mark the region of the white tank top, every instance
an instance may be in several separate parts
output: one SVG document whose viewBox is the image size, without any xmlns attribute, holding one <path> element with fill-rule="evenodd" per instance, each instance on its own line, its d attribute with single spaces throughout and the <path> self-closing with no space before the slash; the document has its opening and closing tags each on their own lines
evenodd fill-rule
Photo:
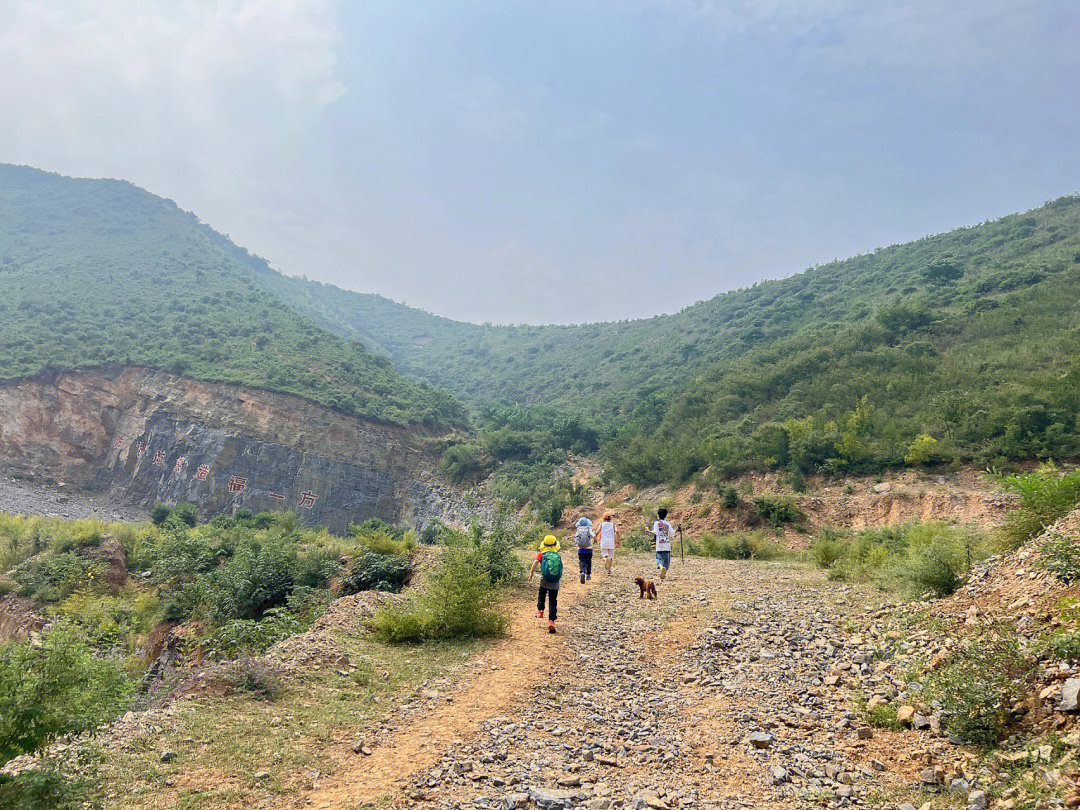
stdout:
<svg viewBox="0 0 1080 810">
<path fill-rule="evenodd" d="M 601 541 L 601 545 L 613 547 L 615 542 L 615 524 L 609 520 L 601 523 L 600 529 Z"/>
</svg>

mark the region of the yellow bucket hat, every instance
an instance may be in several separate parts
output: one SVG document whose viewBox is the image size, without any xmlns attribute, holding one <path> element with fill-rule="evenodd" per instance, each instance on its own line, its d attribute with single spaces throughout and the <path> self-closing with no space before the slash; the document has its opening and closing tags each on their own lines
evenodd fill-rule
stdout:
<svg viewBox="0 0 1080 810">
<path fill-rule="evenodd" d="M 539 550 L 542 552 L 559 552 L 561 548 L 559 541 L 555 536 L 548 534 L 550 535 L 545 536 L 540 546 Z"/>
</svg>

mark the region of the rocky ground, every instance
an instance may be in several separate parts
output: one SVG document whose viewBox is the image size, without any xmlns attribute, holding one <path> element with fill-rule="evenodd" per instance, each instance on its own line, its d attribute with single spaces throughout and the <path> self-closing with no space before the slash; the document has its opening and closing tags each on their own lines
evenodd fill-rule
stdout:
<svg viewBox="0 0 1080 810">
<path fill-rule="evenodd" d="M 109 521 L 146 521 L 149 515 L 147 509 L 137 506 L 125 506 L 114 503 L 106 494 L 90 494 L 71 487 L 43 484 L 0 476 L 0 510 L 13 514 L 35 515 L 73 520 L 91 518 Z"/>
<path fill-rule="evenodd" d="M 820 573 L 787 564 L 756 564 L 697 559 L 676 564 L 657 601 L 640 601 L 631 577 L 647 571 L 646 557 L 637 557 L 614 575 L 583 587 L 573 581 L 565 585 L 559 636 L 549 637 L 542 622 L 532 617 L 518 653 L 536 662 L 516 690 L 481 714 L 470 701 L 468 691 L 485 688 L 485 677 L 439 696 L 436 702 L 384 734 L 375 733 L 327 784 L 288 806 L 343 807 L 377 805 L 435 808 L 705 808 L 858 806 L 917 780 L 920 764 L 906 749 L 923 745 L 917 735 L 871 729 L 852 706 L 842 685 L 873 666 L 860 634 L 850 632 L 877 604 L 873 594 L 828 582 Z M 453 725 L 453 701 L 472 714 L 473 726 L 438 743 L 433 758 L 394 757 L 396 768 L 379 762 L 380 747 L 393 751 L 400 737 L 421 731 L 426 711 L 449 712 L 437 726 Z"/>
</svg>

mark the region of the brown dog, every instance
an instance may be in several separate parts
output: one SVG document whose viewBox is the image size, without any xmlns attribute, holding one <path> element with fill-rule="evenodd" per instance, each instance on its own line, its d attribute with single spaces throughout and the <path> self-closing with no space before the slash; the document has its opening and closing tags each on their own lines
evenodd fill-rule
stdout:
<svg viewBox="0 0 1080 810">
<path fill-rule="evenodd" d="M 657 591 L 654 582 L 650 580 L 646 580 L 641 577 L 637 577 L 634 581 L 638 585 L 640 590 L 639 599 L 643 599 L 647 597 L 649 600 L 653 600 L 657 598 Z"/>
</svg>

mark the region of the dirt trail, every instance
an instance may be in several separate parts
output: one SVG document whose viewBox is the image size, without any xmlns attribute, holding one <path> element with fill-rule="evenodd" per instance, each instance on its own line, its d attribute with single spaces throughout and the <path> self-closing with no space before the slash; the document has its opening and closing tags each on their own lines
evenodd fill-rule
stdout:
<svg viewBox="0 0 1080 810">
<path fill-rule="evenodd" d="M 475 735 L 483 722 L 493 716 L 511 710 L 536 682 L 552 678 L 568 661 L 566 635 L 549 635 L 529 604 L 536 596 L 531 588 L 511 605 L 513 619 L 507 635 L 474 661 L 470 674 L 456 684 L 433 709 L 403 725 L 386 741 L 370 747 L 370 756 L 356 755 L 350 746 L 328 752 L 327 758 L 334 767 L 335 775 L 296 801 L 275 805 L 281 807 L 352 808 L 397 795 L 409 777 L 433 764 L 447 748 Z M 593 589 L 595 582 L 579 585 L 568 569 L 566 578 L 572 581 L 560 590 L 559 608 L 560 618 L 575 607 Z M 543 644 L 545 656 L 537 656 L 537 646 Z"/>
<path fill-rule="evenodd" d="M 438 699 L 424 703 L 362 757 L 344 745 L 330 754 L 335 774 L 306 794 L 272 806 L 342 810 L 365 807 L 510 810 L 514 808 L 609 810 L 735 810 L 741 808 L 847 807 L 912 784 L 918 778 L 912 746 L 926 745 L 917 738 L 868 728 L 851 706 L 849 690 L 857 673 L 871 673 L 871 650 L 854 628 L 880 600 L 873 593 L 828 581 L 821 572 L 786 563 L 754 564 L 696 558 L 676 562 L 656 601 L 639 601 L 633 576 L 653 576 L 650 557 L 625 555 L 615 575 L 582 586 L 572 579 L 561 588 L 560 635 L 549 637 L 523 594 L 515 602 L 511 633 L 483 655 L 483 663 Z"/>
</svg>

